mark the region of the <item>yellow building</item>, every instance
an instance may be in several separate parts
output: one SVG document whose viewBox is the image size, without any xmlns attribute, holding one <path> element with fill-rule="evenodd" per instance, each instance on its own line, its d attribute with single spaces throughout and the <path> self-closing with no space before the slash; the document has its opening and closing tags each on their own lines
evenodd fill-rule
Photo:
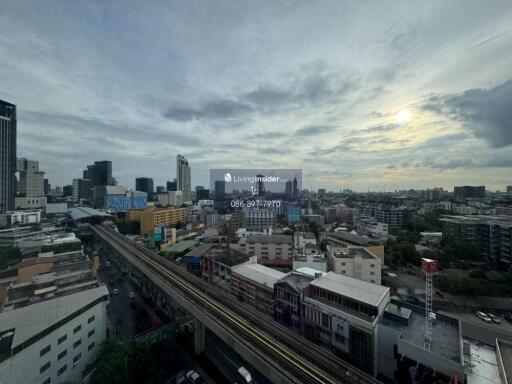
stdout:
<svg viewBox="0 0 512 384">
<path fill-rule="evenodd" d="M 186 216 L 186 208 L 161 208 L 149 207 L 145 209 L 131 209 L 127 211 L 127 220 L 132 221 L 136 221 L 140 223 L 140 233 L 146 235 L 153 235 L 156 226 L 161 225 L 175 225 L 178 223 L 184 223 Z"/>
</svg>

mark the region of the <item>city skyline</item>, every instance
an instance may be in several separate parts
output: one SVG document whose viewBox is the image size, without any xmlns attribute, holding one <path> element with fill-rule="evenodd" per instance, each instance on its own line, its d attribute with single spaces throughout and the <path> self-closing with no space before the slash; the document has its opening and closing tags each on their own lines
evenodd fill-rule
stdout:
<svg viewBox="0 0 512 384">
<path fill-rule="evenodd" d="M 192 185 L 208 185 L 209 168 L 303 168 L 303 188 L 337 190 L 348 188 L 356 191 L 440 187 L 451 191 L 455 185 L 486 185 L 489 191 L 500 190 L 511 184 L 512 102 L 512 51 L 511 6 L 503 2 L 465 4 L 464 15 L 460 15 L 460 4 L 443 2 L 345 5 L 334 1 L 320 8 L 304 3 L 268 3 L 239 7 L 228 4 L 165 4 L 148 9 L 141 4 L 126 5 L 121 2 L 76 4 L 16 2 L 3 5 L 1 46 L 11 54 L 0 57 L 0 62 L 6 70 L 0 98 L 17 106 L 18 156 L 39 161 L 52 185 L 70 185 L 88 163 L 105 159 L 113 161 L 113 174 L 121 185 L 134 186 L 136 177 L 151 177 L 158 186 L 176 177 L 176 154 L 185 155 L 192 169 Z"/>
</svg>

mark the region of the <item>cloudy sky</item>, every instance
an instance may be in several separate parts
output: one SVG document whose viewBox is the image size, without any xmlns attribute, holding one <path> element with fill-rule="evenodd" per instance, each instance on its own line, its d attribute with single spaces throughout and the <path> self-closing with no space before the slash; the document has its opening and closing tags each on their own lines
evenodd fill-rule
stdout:
<svg viewBox="0 0 512 384">
<path fill-rule="evenodd" d="M 302 168 L 306 188 L 393 190 L 399 188 L 442 186 L 451 190 L 457 184 L 486 184 L 491 191 L 512 184 L 512 7 L 510 1 L 274 1 L 19 1 L 4 1 L 0 7 L 0 98 L 18 105 L 18 155 L 39 160 L 53 185 L 69 184 L 93 160 L 112 159 L 114 175 L 122 185 L 133 187 L 136 176 L 153 176 L 157 185 L 175 177 L 176 153 L 185 154 L 192 166 L 192 184 L 208 185 L 210 167 L 281 168 Z"/>
</svg>

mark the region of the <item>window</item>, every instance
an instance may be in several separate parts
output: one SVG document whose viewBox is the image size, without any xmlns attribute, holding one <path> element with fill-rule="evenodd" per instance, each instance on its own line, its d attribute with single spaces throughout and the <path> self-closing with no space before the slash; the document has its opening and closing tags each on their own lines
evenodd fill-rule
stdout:
<svg viewBox="0 0 512 384">
<path fill-rule="evenodd" d="M 78 326 L 74 328 L 73 333 L 74 334 L 75 334 L 81 330 L 81 325 L 78 325 Z"/>
<path fill-rule="evenodd" d="M 344 262 L 342 262 L 341 265 L 344 266 L 347 264 Z"/>
<path fill-rule="evenodd" d="M 61 336 L 58 340 L 58 344 L 60 344 L 66 340 L 67 339 L 67 335 L 65 335 Z"/>
<path fill-rule="evenodd" d="M 59 370 L 57 372 L 57 376 L 59 376 L 67 370 L 67 364 L 59 368 Z"/>
<path fill-rule="evenodd" d="M 90 337 L 94 335 L 95 334 L 95 330 L 93 329 L 88 332 L 88 337 Z"/>
<path fill-rule="evenodd" d="M 66 349 L 62 351 L 58 354 L 58 360 L 60 360 L 67 355 L 67 349 Z"/>
<path fill-rule="evenodd" d="M 376 274 L 372 271 L 371 273 L 370 271 L 370 275 L 373 276 Z"/>
<path fill-rule="evenodd" d="M 74 355 L 73 362 L 73 366 L 76 366 L 77 362 L 81 359 L 81 353 L 78 353 L 75 357 Z"/>
<path fill-rule="evenodd" d="M 88 324 L 89 324 L 95 320 L 95 316 L 91 316 L 88 320 Z"/>
<path fill-rule="evenodd" d="M 47 353 L 51 350 L 51 345 L 49 345 L 47 346 L 40 351 L 40 357 L 44 356 Z"/>
<path fill-rule="evenodd" d="M 95 343 L 94 342 L 90 344 L 89 343 L 88 350 L 89 351 L 95 347 Z"/>
<path fill-rule="evenodd" d="M 48 362 L 44 364 L 44 365 L 40 367 L 40 373 L 42 373 L 47 370 L 50 366 L 50 361 L 48 361 Z"/>
<path fill-rule="evenodd" d="M 47 378 L 47 379 L 40 383 L 43 384 L 50 384 L 51 382 L 51 378 Z"/>
<path fill-rule="evenodd" d="M 77 348 L 81 343 L 81 339 L 79 339 L 73 344 L 73 348 Z"/>
<path fill-rule="evenodd" d="M 375 267 L 375 264 L 372 264 L 370 265 L 372 269 L 373 268 Z"/>
</svg>

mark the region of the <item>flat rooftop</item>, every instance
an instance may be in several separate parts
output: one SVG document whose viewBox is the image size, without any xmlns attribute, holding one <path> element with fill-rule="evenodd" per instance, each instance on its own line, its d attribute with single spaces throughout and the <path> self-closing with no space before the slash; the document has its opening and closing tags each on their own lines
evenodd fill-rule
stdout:
<svg viewBox="0 0 512 384">
<path fill-rule="evenodd" d="M 109 217 L 110 215 L 102 211 L 87 207 L 78 207 L 74 208 L 69 208 L 68 211 L 69 214 L 73 220 L 80 220 L 85 218 L 98 217 Z"/>
<path fill-rule="evenodd" d="M 380 260 L 378 257 L 366 249 L 362 247 L 335 247 L 329 246 L 330 254 L 337 258 L 349 258 L 354 259 L 352 258 L 360 257 L 364 259 L 373 259 Z"/>
<path fill-rule="evenodd" d="M 248 243 L 252 242 L 255 243 L 266 243 L 287 244 L 292 244 L 292 236 L 286 235 L 247 235 L 246 238 Z"/>
<path fill-rule="evenodd" d="M 217 261 L 228 266 L 234 266 L 245 262 L 249 260 L 249 255 L 246 254 L 233 249 L 217 246 L 213 246 L 207 250 L 203 253 L 203 257 Z"/>
<path fill-rule="evenodd" d="M 273 289 L 275 282 L 283 277 L 285 273 L 276 270 L 259 264 L 243 264 L 232 267 L 232 273 L 235 273 L 249 280 L 255 281 L 257 283 L 267 287 Z"/>
<path fill-rule="evenodd" d="M 378 307 L 382 301 L 389 295 L 389 288 L 379 285 L 369 283 L 365 281 L 332 272 L 328 272 L 328 273 L 310 283 L 312 286 L 324 289 L 375 307 Z"/>
</svg>

